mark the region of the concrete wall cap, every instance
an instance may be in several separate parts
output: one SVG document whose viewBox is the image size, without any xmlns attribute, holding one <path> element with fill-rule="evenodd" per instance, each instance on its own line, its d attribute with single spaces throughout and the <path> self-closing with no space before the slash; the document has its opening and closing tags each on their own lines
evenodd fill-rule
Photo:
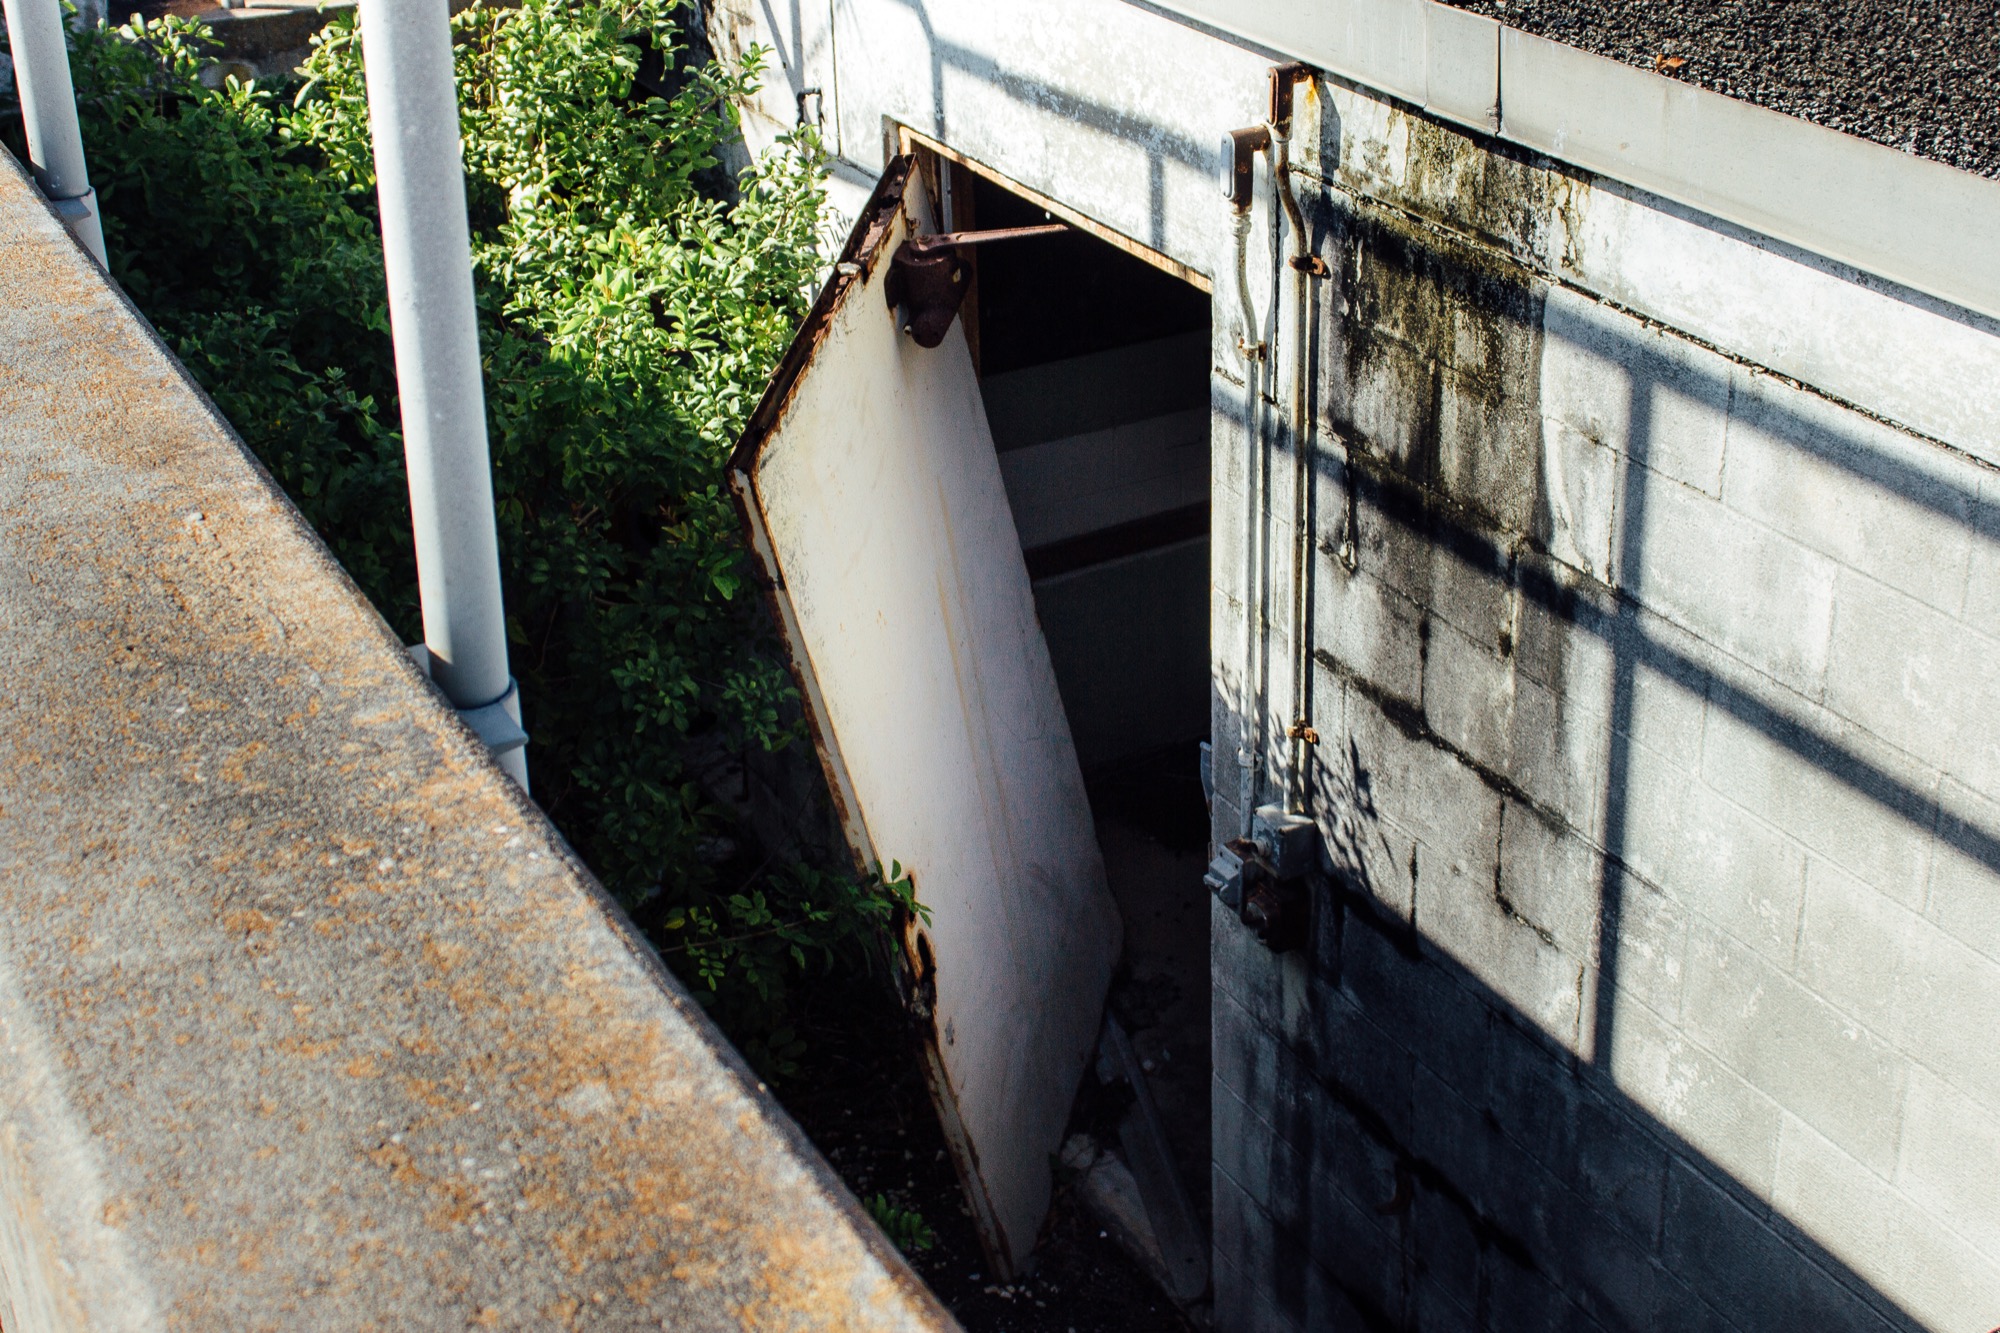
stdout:
<svg viewBox="0 0 2000 1333">
<path fill-rule="evenodd" d="M 0 1323 L 13 1333 L 59 1328 L 437 1328 L 549 1326 L 942 1330 L 955 1325 L 631 928 L 541 814 L 502 773 L 161 344 L 53 218 L 11 158 L 0 160 L 0 557 L 0 1126 Z"/>
<path fill-rule="evenodd" d="M 1974 312 L 2000 318 L 2000 182 L 1944 165 L 1513 29 L 1430 0 L 1143 0 L 1151 7 L 1272 49 L 1432 113 Z"/>
</svg>

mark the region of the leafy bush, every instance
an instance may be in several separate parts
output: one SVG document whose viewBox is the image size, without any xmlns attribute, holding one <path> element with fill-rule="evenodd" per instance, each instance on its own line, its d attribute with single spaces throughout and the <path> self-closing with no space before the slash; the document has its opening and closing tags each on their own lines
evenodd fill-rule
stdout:
<svg viewBox="0 0 2000 1333">
<path fill-rule="evenodd" d="M 895 1245 L 906 1255 L 912 1255 L 931 1248 L 936 1242 L 936 1236 L 918 1209 L 898 1206 L 884 1194 L 878 1193 L 864 1200 L 864 1206 L 871 1217 Z"/>
<path fill-rule="evenodd" d="M 530 727 L 537 798 L 611 889 L 632 904 L 650 896 L 670 960 L 773 1073 L 789 1065 L 788 986 L 801 970 L 859 958 L 911 904 L 907 883 L 863 882 L 802 866 L 713 865 L 727 822 L 691 777 L 687 754 L 698 739 L 775 749 L 794 739 L 796 707 L 754 601 L 721 473 L 727 451 L 805 308 L 818 263 L 819 149 L 803 130 L 738 176 L 731 200 L 715 187 L 718 148 L 733 131 L 729 100 L 753 86 L 756 64 L 689 66 L 671 0 L 524 0 L 515 8 L 472 8 L 453 20 L 510 641 Z M 322 33 L 295 89 L 201 85 L 205 29 L 181 18 L 78 33 L 73 63 L 114 274 L 400 632 L 414 640 L 419 624 L 358 31 L 349 17 Z"/>
</svg>

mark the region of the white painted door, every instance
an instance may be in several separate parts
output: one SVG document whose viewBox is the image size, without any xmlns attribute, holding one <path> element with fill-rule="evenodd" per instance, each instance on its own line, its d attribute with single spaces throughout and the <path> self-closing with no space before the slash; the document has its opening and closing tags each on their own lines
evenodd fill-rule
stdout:
<svg viewBox="0 0 2000 1333">
<path fill-rule="evenodd" d="M 963 332 L 955 322 L 941 347 L 925 351 L 904 333 L 882 290 L 897 245 L 928 228 L 929 206 L 910 160 L 892 162 L 731 461 L 731 480 L 774 597 L 849 841 L 864 864 L 902 863 L 932 918 L 908 939 L 921 1010 L 928 1009 L 932 1089 L 993 1261 L 1013 1272 L 1027 1256 L 1050 1200 L 1050 1163 L 1096 1037 L 1121 934 Z"/>
</svg>

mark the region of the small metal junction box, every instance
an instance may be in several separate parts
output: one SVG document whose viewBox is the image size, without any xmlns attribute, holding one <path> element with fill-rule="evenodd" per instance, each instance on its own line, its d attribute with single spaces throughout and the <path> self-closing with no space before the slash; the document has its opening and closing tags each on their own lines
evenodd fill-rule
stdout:
<svg viewBox="0 0 2000 1333">
<path fill-rule="evenodd" d="M 1319 834 L 1314 822 L 1306 816 L 1288 813 L 1278 806 L 1259 807 L 1252 819 L 1251 838 L 1235 840 L 1217 850 L 1205 876 L 1205 884 L 1268 948 L 1280 953 L 1302 948 L 1310 939 L 1311 895 L 1309 877 L 1317 867 Z"/>
</svg>

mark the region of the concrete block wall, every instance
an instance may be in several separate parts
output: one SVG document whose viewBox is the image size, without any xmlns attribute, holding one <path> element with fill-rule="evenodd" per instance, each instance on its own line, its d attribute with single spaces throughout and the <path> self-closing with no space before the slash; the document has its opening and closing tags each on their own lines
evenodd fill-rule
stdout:
<svg viewBox="0 0 2000 1333">
<path fill-rule="evenodd" d="M 2000 500 L 2000 434 L 1967 385 L 2000 364 L 2000 329 L 1338 87 L 1309 99 L 1308 210 L 1328 273 L 1313 304 L 1313 797 L 1327 852 L 1310 949 L 1273 957 L 1218 905 L 1214 926 L 1216 1310 L 1226 1329 L 1988 1330 L 2000 1324 Z M 1231 755 L 1244 729 L 1242 507 L 1241 367 L 1217 329 L 1216 754 Z M 1273 671 L 1291 658 L 1289 617 L 1273 609 Z M 1224 789 L 1216 835 L 1235 836 L 1238 814 Z M 1283 518 L 1265 514 L 1274 552 L 1287 550 Z M 1282 448 L 1272 491 L 1289 495 Z"/>
</svg>

